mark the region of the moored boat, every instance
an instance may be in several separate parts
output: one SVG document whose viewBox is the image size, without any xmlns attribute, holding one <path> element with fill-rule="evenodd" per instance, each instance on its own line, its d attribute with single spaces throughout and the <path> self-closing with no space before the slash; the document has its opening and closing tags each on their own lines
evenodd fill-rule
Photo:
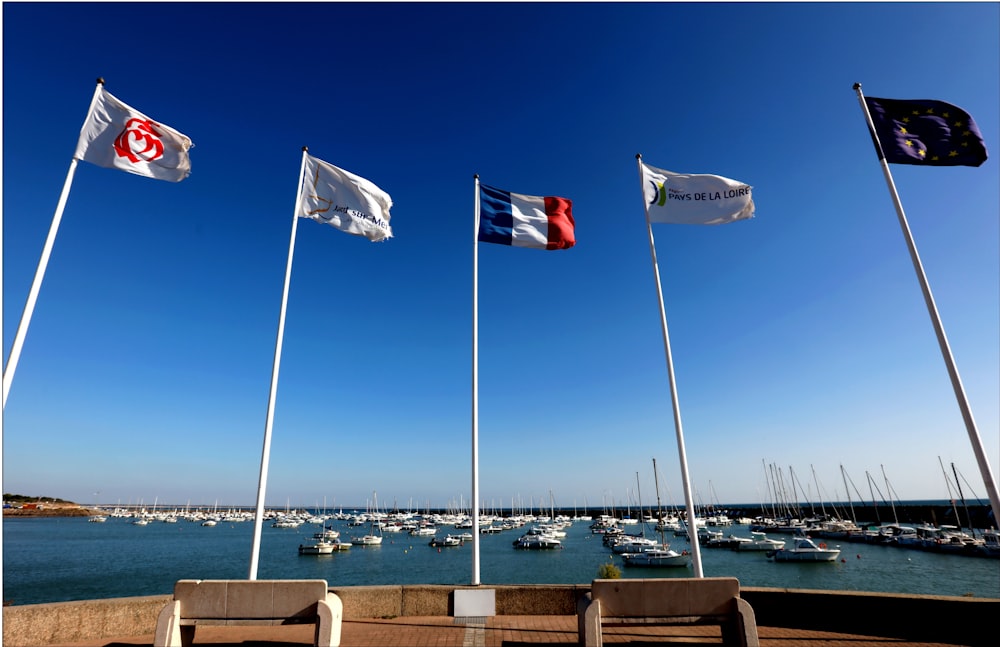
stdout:
<svg viewBox="0 0 1000 647">
<path fill-rule="evenodd" d="M 448 535 L 443 538 L 434 537 L 429 541 L 429 546 L 434 547 L 455 547 L 462 546 L 464 542 L 461 538 L 452 535 Z"/>
<path fill-rule="evenodd" d="M 775 562 L 798 561 L 823 562 L 833 562 L 839 557 L 841 550 L 828 548 L 825 543 L 816 544 L 813 540 L 807 537 L 795 537 L 793 547 L 773 550 L 766 553 L 766 557 L 773 558 Z"/>
<path fill-rule="evenodd" d="M 734 550 L 738 550 L 740 544 L 751 543 L 752 540 L 747 538 L 730 534 L 728 537 L 718 536 L 714 536 L 704 543 L 705 548 L 728 548 Z"/>
<path fill-rule="evenodd" d="M 657 542 L 653 539 L 628 535 L 622 535 L 615 538 L 615 540 L 608 542 L 614 554 L 637 553 L 656 548 L 658 547 Z"/>
<path fill-rule="evenodd" d="M 381 535 L 368 534 L 358 537 L 351 538 L 351 545 L 370 546 L 374 546 L 381 545 L 383 539 Z"/>
<path fill-rule="evenodd" d="M 982 553 L 989 557 L 1000 557 L 1000 532 L 994 529 L 984 531 L 983 536 L 983 543 L 980 549 Z"/>
<path fill-rule="evenodd" d="M 316 539 L 331 540 L 336 539 L 340 537 L 340 532 L 331 527 L 324 526 L 323 531 L 316 533 L 314 533 L 313 538 Z"/>
<path fill-rule="evenodd" d="M 514 549 L 557 549 L 562 548 L 562 544 L 560 540 L 549 535 L 528 533 L 522 536 L 513 542 Z"/>
<path fill-rule="evenodd" d="M 681 553 L 668 548 L 656 548 L 637 553 L 622 554 L 623 563 L 627 566 L 648 567 L 687 567 L 690 563 L 690 557 L 686 550 Z"/>
<path fill-rule="evenodd" d="M 300 544 L 298 548 L 298 553 L 301 555 L 312 555 L 331 554 L 335 549 L 334 545 L 328 541 L 321 539 L 311 544 Z"/>
<path fill-rule="evenodd" d="M 785 542 L 781 540 L 769 539 L 764 532 L 755 531 L 751 531 L 751 538 L 748 542 L 743 542 L 736 546 L 736 549 L 740 551 L 765 551 L 776 550 L 784 548 Z"/>
</svg>

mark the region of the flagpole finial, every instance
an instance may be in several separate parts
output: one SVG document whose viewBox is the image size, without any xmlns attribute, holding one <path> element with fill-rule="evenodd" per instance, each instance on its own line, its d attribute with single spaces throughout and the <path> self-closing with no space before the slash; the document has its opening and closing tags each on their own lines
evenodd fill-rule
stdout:
<svg viewBox="0 0 1000 647">
<path fill-rule="evenodd" d="M 856 82 L 853 86 L 853 89 L 857 91 L 858 90 L 862 88 L 861 83 Z"/>
<path fill-rule="evenodd" d="M 477 174 L 474 174 L 474 179 L 478 180 L 479 178 L 478 172 Z"/>
<path fill-rule="evenodd" d="M 306 152 L 308 151 L 308 147 L 307 146 L 303 146 L 301 150 L 304 152 Z"/>
<path fill-rule="evenodd" d="M 105 81 L 103 77 L 98 77 L 96 81 L 97 84 L 102 85 L 106 82 Z"/>
<path fill-rule="evenodd" d="M 636 159 L 639 160 L 641 160 L 641 153 L 637 153 L 636 155 Z"/>
</svg>

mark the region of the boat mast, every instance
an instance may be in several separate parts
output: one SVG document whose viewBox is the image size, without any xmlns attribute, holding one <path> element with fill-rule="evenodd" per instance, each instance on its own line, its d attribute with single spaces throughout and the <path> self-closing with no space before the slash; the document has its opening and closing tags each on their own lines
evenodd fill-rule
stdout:
<svg viewBox="0 0 1000 647">
<path fill-rule="evenodd" d="M 795 491 L 795 484 L 798 482 L 798 487 L 802 490 L 803 494 L 802 496 L 806 498 L 809 505 L 811 517 L 815 517 L 815 509 L 811 500 L 808 496 L 807 491 L 798 480 L 798 478 L 795 474 L 791 466 L 789 467 L 790 473 L 790 478 L 793 484 L 793 494 Z M 796 498 L 796 506 L 799 512 L 799 518 L 802 518 L 802 510 L 797 497 Z"/>
<path fill-rule="evenodd" d="M 887 489 L 887 493 L 889 496 L 889 500 L 890 504 L 893 514 L 894 522 L 898 525 L 898 519 L 895 508 L 892 496 L 892 490 L 885 472 L 883 463 L 880 465 L 883 475 Z"/>
<path fill-rule="evenodd" d="M 641 497 L 641 491 L 639 483 L 639 472 L 636 470 L 637 493 L 639 508 L 639 515 L 640 531 L 641 537 L 645 537 L 644 531 L 645 525 L 645 521 L 643 517 Z"/>
<path fill-rule="evenodd" d="M 658 480 L 655 456 L 653 459 L 654 479 L 657 501 L 657 517 L 658 519 L 656 528 L 659 532 L 661 541 L 661 545 L 665 545 L 664 536 L 664 522 L 661 508 L 661 504 L 658 484 Z"/>
<path fill-rule="evenodd" d="M 770 515 L 772 519 L 776 517 L 774 506 L 774 496 L 772 492 L 770 479 L 765 461 L 762 458 L 762 466 L 764 473 L 768 499 L 770 500 L 771 506 L 771 511 Z M 767 511 L 766 506 L 762 504 L 762 511 L 765 516 L 767 516 Z"/>
<path fill-rule="evenodd" d="M 852 500 L 850 495 L 850 491 L 848 487 L 846 474 L 842 464 L 841 463 L 840 467 L 845 488 L 845 492 L 847 496 L 851 513 L 852 522 L 856 525 L 856 518 Z"/>
<path fill-rule="evenodd" d="M 949 500 L 952 505 L 953 511 L 955 515 L 956 522 L 960 530 L 962 526 L 961 520 L 958 513 L 957 502 L 951 487 L 950 480 L 943 464 L 940 454 L 938 457 L 940 466 L 945 480 Z"/>
<path fill-rule="evenodd" d="M 775 515 L 776 520 L 780 516 L 790 517 L 787 505 L 786 498 L 783 486 L 779 487 L 780 481 L 780 471 L 776 469 L 775 463 L 769 465 L 773 486 L 775 505 Z"/>
<path fill-rule="evenodd" d="M 876 515 L 877 524 L 881 526 L 880 516 L 877 501 L 875 498 L 873 488 L 873 480 L 868 471 L 866 469 L 866 477 L 868 481 L 870 492 L 872 499 L 873 503 L 873 507 Z"/>
<path fill-rule="evenodd" d="M 975 529 L 973 525 L 971 515 L 969 512 L 960 483 L 957 471 L 953 461 L 951 464 L 953 471 L 955 474 L 956 486 L 958 490 L 963 506 L 965 510 L 971 535 L 975 539 Z"/>
</svg>

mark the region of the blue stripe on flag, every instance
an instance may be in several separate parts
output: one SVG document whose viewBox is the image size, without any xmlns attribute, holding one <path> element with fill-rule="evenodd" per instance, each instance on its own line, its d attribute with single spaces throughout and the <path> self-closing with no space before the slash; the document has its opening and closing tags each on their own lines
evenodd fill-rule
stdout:
<svg viewBox="0 0 1000 647">
<path fill-rule="evenodd" d="M 507 245 L 512 245 L 513 233 L 513 214 L 510 193 L 480 183 L 480 220 L 478 240 L 483 242 Z"/>
</svg>

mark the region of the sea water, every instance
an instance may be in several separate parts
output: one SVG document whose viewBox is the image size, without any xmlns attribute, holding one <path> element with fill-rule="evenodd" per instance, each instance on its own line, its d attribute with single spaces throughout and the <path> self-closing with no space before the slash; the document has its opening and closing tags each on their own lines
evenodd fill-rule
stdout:
<svg viewBox="0 0 1000 647">
<path fill-rule="evenodd" d="M 173 523 L 153 522 L 137 527 L 126 519 L 110 518 L 104 523 L 91 523 L 85 518 L 3 518 L 3 603 L 18 604 L 169 594 L 178 579 L 247 579 L 254 531 L 252 522 L 222 523 L 209 527 L 182 520 Z M 762 552 L 741 552 L 720 548 L 701 548 L 705 576 L 735 576 L 743 586 L 944 595 L 1000 598 L 1000 559 L 942 554 L 886 546 L 826 540 L 831 547 L 841 547 L 840 559 L 830 563 L 775 563 Z M 258 579 L 326 579 L 331 586 L 423 584 L 466 585 L 472 583 L 472 540 L 457 548 L 429 547 L 429 537 L 416 537 L 403 533 L 386 533 L 381 547 L 353 546 L 350 550 L 329 555 L 299 555 L 297 546 L 309 543 L 321 527 L 308 523 L 292 529 L 272 528 L 267 522 L 262 529 Z M 587 584 L 597 577 L 601 565 L 611 562 L 621 569 L 622 577 L 692 577 L 692 567 L 650 569 L 626 566 L 603 544 L 601 535 L 591 533 L 588 522 L 577 522 L 570 526 L 559 550 L 517 550 L 512 544 L 528 527 L 480 536 L 480 583 L 484 585 L 517 584 Z M 340 531 L 342 540 L 368 532 L 368 528 L 352 528 L 340 522 L 327 522 Z M 690 548 L 686 539 L 669 535 L 665 538 L 678 552 Z M 749 537 L 749 527 L 736 525 L 724 530 L 724 534 Z M 442 526 L 437 536 L 460 531 Z M 640 533 L 639 526 L 629 526 L 628 534 Z"/>
</svg>

